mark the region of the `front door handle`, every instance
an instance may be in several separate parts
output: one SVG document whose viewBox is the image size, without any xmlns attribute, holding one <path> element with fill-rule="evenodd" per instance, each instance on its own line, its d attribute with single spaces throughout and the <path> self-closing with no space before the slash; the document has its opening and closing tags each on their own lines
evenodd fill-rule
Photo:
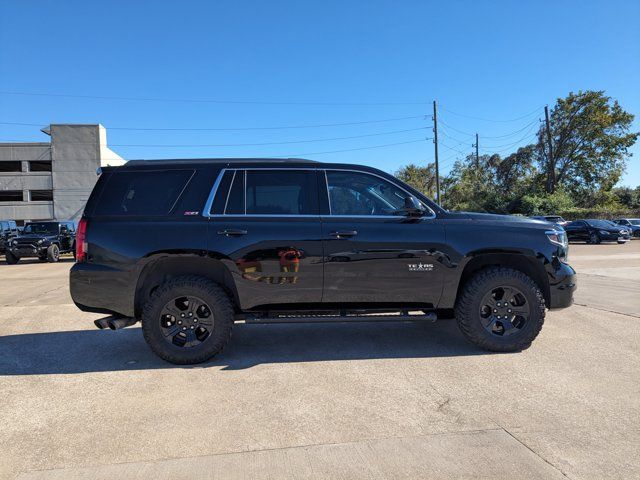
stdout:
<svg viewBox="0 0 640 480">
<path fill-rule="evenodd" d="M 337 238 L 347 238 L 351 237 L 356 236 L 358 232 L 354 230 L 351 230 L 347 231 L 336 231 L 330 232 L 330 236 Z"/>
<path fill-rule="evenodd" d="M 225 229 L 217 232 L 218 235 L 233 236 L 239 236 L 248 234 L 247 230 L 235 229 Z"/>
</svg>

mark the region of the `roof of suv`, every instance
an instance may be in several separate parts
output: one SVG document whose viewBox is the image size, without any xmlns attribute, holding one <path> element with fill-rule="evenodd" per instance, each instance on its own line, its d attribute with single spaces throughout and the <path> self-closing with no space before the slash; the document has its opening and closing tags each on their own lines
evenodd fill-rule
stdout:
<svg viewBox="0 0 640 480">
<path fill-rule="evenodd" d="M 130 160 L 124 165 L 129 166 L 145 165 L 170 164 L 231 164 L 235 163 L 242 164 L 252 163 L 263 164 L 305 164 L 310 163 L 315 164 L 320 163 L 312 160 L 293 158 L 207 158 L 196 158 L 192 159 L 165 159 L 143 160 Z"/>
</svg>

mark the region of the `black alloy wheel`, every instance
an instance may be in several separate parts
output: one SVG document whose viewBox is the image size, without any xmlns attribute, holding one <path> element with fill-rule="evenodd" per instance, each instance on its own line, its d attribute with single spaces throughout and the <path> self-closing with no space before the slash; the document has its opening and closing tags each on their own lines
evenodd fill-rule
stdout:
<svg viewBox="0 0 640 480">
<path fill-rule="evenodd" d="M 221 352 L 230 339 L 234 318 L 234 310 L 231 299 L 225 290 L 219 285 L 207 278 L 191 275 L 171 278 L 156 288 L 144 306 L 141 315 L 143 335 L 150 348 L 159 356 L 165 360 L 175 364 L 194 364 L 204 362 Z"/>
<path fill-rule="evenodd" d="M 165 340 L 173 345 L 184 348 L 190 348 L 201 344 L 207 340 L 213 331 L 214 323 L 214 317 L 211 309 L 206 302 L 199 298 L 194 296 L 181 296 L 171 300 L 165 304 L 160 313 L 159 321 L 161 330 Z"/>
<path fill-rule="evenodd" d="M 530 307 L 524 294 L 518 288 L 511 286 L 506 285 L 499 286 L 486 293 L 480 303 L 480 316 L 482 324 L 485 330 L 493 335 L 500 336 L 508 336 L 518 332 L 527 325 L 530 315 Z"/>
</svg>

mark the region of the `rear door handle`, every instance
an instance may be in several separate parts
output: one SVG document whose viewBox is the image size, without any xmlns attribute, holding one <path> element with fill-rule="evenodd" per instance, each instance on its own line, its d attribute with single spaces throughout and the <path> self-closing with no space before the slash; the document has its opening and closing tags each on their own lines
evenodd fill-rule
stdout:
<svg viewBox="0 0 640 480">
<path fill-rule="evenodd" d="M 226 230 L 221 230 L 217 232 L 218 235 L 233 236 L 239 236 L 248 234 L 247 230 L 235 229 L 224 229 Z"/>
<path fill-rule="evenodd" d="M 358 232 L 354 230 L 350 230 L 346 231 L 336 231 L 330 232 L 330 236 L 337 238 L 347 238 L 351 237 L 356 236 Z"/>
</svg>

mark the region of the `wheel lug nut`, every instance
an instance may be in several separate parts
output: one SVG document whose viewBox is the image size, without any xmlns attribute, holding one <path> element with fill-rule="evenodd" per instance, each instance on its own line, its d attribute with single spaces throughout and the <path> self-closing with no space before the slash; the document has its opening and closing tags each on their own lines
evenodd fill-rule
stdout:
<svg viewBox="0 0 640 480">
<path fill-rule="evenodd" d="M 181 325 L 182 325 L 182 321 L 178 321 L 178 324 Z"/>
<path fill-rule="evenodd" d="M 497 313 L 497 309 L 494 309 L 493 312 L 496 313 Z"/>
<path fill-rule="evenodd" d="M 197 317 L 196 319 L 193 320 L 194 323 L 197 323 L 198 321 Z"/>
<path fill-rule="evenodd" d="M 186 316 L 184 315 L 186 314 L 182 313 L 179 315 L 183 318 Z"/>
<path fill-rule="evenodd" d="M 189 317 L 191 317 L 193 316 L 193 313 L 189 312 L 188 316 L 189 314 Z"/>
<path fill-rule="evenodd" d="M 183 330 L 186 330 L 187 328 L 188 327 L 183 327 Z"/>
<path fill-rule="evenodd" d="M 195 328 L 192 326 L 189 328 L 192 330 Z"/>
</svg>

